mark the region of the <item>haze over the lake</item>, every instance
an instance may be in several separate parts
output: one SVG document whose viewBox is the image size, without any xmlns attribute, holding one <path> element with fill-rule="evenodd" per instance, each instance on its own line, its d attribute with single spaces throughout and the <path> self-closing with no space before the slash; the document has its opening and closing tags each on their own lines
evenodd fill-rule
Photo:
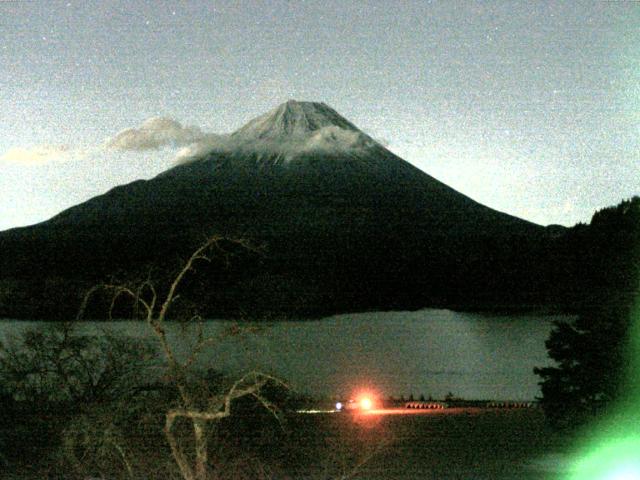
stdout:
<svg viewBox="0 0 640 480">
<path fill-rule="evenodd" d="M 230 336 L 200 353 L 200 365 L 207 367 L 213 364 L 234 375 L 251 370 L 267 371 L 287 380 L 295 390 L 319 396 L 337 395 L 347 397 L 356 389 L 371 388 L 381 396 L 419 394 L 443 399 L 449 391 L 467 399 L 532 400 L 540 395 L 539 380 L 532 368 L 551 364 L 544 345 L 553 321 L 569 320 L 565 316 L 521 315 L 498 315 L 455 312 L 447 310 L 426 309 L 412 312 L 376 312 L 336 315 L 317 320 L 274 322 L 255 324 L 258 330 L 248 335 Z M 144 321 L 98 322 L 87 321 L 81 326 L 83 334 L 107 331 L 137 339 L 155 340 Z M 187 354 L 195 338 L 196 328 L 170 322 L 166 328 L 180 358 Z M 0 321 L 0 341 L 7 341 L 16 333 L 43 323 Z M 227 322 L 212 320 L 204 325 L 205 333 L 214 337 L 229 326 Z"/>
<path fill-rule="evenodd" d="M 640 4 L 636 2 L 399 2 L 366 1 L 280 2 L 174 2 L 74 1 L 0 2 L 0 230 L 38 222 L 122 183 L 153 176 L 170 167 L 181 149 L 212 133 L 226 133 L 290 98 L 326 102 L 389 149 L 452 187 L 486 205 L 541 224 L 587 222 L 594 211 L 640 192 Z"/>
</svg>

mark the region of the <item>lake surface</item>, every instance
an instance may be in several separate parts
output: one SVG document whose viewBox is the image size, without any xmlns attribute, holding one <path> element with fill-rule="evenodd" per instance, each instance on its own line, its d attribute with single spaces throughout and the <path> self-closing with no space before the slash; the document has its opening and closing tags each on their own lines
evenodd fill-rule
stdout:
<svg viewBox="0 0 640 480">
<path fill-rule="evenodd" d="M 359 389 L 371 389 L 382 395 L 423 395 L 441 399 L 449 392 L 464 398 L 530 400 L 539 395 L 538 378 L 532 371 L 533 367 L 551 364 L 544 345 L 554 320 L 568 320 L 567 316 L 520 315 L 500 316 L 427 309 L 414 312 L 379 312 L 339 315 L 312 321 L 291 321 L 260 324 L 257 332 L 233 336 L 202 354 L 201 361 L 203 365 L 236 374 L 249 369 L 257 369 L 275 374 L 287 380 L 294 388 L 314 394 L 348 396 Z M 138 339 L 154 340 L 145 322 L 122 321 L 118 322 L 88 322 L 81 327 L 88 332 L 99 332 L 102 327 Z M 169 324 L 167 328 L 178 351 L 186 353 L 195 336 L 194 329 L 185 329 L 178 324 Z M 33 326 L 48 322 L 0 321 L 0 340 Z M 205 323 L 204 331 L 208 335 L 219 334 L 231 326 L 233 322 L 212 320 Z"/>
</svg>

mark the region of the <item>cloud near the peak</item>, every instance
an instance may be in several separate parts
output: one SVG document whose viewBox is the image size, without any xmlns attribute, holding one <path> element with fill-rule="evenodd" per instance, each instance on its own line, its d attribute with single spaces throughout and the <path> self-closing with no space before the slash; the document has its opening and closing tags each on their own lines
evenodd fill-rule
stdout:
<svg viewBox="0 0 640 480">
<path fill-rule="evenodd" d="M 371 138 L 358 131 L 348 130 L 335 126 L 328 126 L 318 130 L 302 145 L 302 149 L 308 151 L 335 151 L 361 149 L 371 146 L 374 142 Z"/>
<path fill-rule="evenodd" d="M 27 165 L 37 165 L 59 161 L 67 161 L 83 157 L 86 153 L 79 149 L 71 147 L 67 145 L 39 145 L 30 147 L 14 147 L 5 152 L 0 158 L 0 162 L 4 162 Z"/>
<path fill-rule="evenodd" d="M 227 135 L 207 134 L 197 141 L 181 149 L 175 159 L 175 163 L 185 163 L 212 152 L 240 152 L 264 154 L 276 154 L 290 160 L 300 154 L 321 153 L 329 153 L 336 154 L 364 150 L 378 143 L 362 132 L 344 129 L 337 126 L 327 126 L 305 135 L 294 136 L 282 140 L 270 139 L 256 139 L 233 135 Z"/>
<path fill-rule="evenodd" d="M 146 120 L 140 127 L 126 129 L 120 132 L 106 142 L 106 147 L 112 149 L 138 151 L 158 149 L 167 146 L 186 146 L 203 140 L 208 136 L 200 128 L 192 126 L 184 126 L 177 121 L 166 117 L 156 117 Z"/>
<path fill-rule="evenodd" d="M 231 148 L 231 141 L 229 135 L 222 135 L 210 133 L 203 135 L 200 139 L 180 149 L 177 153 L 175 159 L 175 163 L 181 163 L 207 154 L 212 151 L 224 151 Z"/>
</svg>

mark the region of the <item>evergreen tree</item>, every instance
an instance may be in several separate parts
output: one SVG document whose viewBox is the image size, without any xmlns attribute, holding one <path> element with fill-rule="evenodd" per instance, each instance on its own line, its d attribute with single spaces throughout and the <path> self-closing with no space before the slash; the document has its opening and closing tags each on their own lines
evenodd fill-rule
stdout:
<svg viewBox="0 0 640 480">
<path fill-rule="evenodd" d="M 612 303 L 594 309 L 590 312 L 580 315 L 574 322 L 557 322 L 546 343 L 550 357 L 557 362 L 557 366 L 534 369 L 535 373 L 541 377 L 542 405 L 549 420 L 559 426 L 581 423 L 599 412 L 619 396 L 623 384 L 625 368 L 625 355 L 628 343 L 627 335 L 630 324 L 630 308 Z"/>
<path fill-rule="evenodd" d="M 546 343 L 550 357 L 556 362 L 555 366 L 534 369 L 535 373 L 541 377 L 542 405 L 549 420 L 557 426 L 578 425 L 604 409 L 619 397 L 624 386 L 630 329 L 632 322 L 632 305 L 639 295 L 640 239 L 640 198 L 636 197 L 615 207 L 597 212 L 594 216 L 587 232 L 579 236 L 580 244 L 575 247 L 590 252 L 590 259 L 579 268 L 588 276 L 583 283 L 591 287 L 591 301 L 585 304 L 576 319 L 570 322 L 557 322 Z"/>
</svg>

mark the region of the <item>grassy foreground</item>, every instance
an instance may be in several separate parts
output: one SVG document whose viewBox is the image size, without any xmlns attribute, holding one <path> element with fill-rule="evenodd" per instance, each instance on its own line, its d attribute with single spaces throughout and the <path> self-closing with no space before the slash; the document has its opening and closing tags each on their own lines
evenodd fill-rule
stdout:
<svg viewBox="0 0 640 480">
<path fill-rule="evenodd" d="M 451 409 L 422 415 L 389 415 L 385 416 L 365 415 L 360 416 L 338 415 L 299 419 L 305 430 L 317 429 L 325 432 L 324 438 L 336 446 L 336 451 L 341 451 L 345 465 L 357 465 L 359 460 L 365 460 L 367 451 L 373 453 L 358 470 L 355 478 L 376 479 L 532 479 L 558 478 L 563 461 L 558 452 L 568 449 L 564 439 L 547 428 L 541 410 L 503 410 Z M 311 478 L 308 472 L 299 472 L 297 478 Z M 322 468 L 321 460 L 315 467 L 316 472 Z"/>
<path fill-rule="evenodd" d="M 212 480 L 251 479 L 263 480 L 280 479 L 367 479 L 371 480 L 416 479 L 559 479 L 563 459 L 557 452 L 567 451 L 569 447 L 561 436 L 548 430 L 541 410 L 490 410 L 453 408 L 448 410 L 406 415 L 312 414 L 289 414 L 282 425 L 259 422 L 260 428 L 251 419 L 245 426 L 226 428 L 223 423 L 211 439 L 212 451 Z M 151 480 L 180 477 L 167 463 L 171 463 L 161 437 L 138 438 L 138 445 L 144 449 L 147 465 L 130 477 L 125 471 L 91 471 L 91 478 Z M 20 472 L 6 472 L 8 479 L 62 478 L 59 471 L 52 477 L 34 471 L 23 464 Z M 71 472 L 63 478 L 87 480 L 87 472 Z"/>
</svg>

